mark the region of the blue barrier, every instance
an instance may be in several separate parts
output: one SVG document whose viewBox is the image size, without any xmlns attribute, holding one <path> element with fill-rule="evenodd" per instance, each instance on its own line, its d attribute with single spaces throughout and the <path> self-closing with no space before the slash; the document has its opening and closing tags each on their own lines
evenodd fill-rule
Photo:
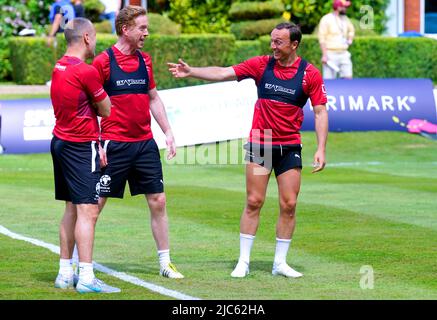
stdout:
<svg viewBox="0 0 437 320">
<path fill-rule="evenodd" d="M 328 94 L 328 100 L 327 107 L 329 114 L 330 131 L 358 131 L 385 130 L 406 131 L 406 123 L 413 118 L 426 120 L 437 124 L 437 114 L 432 81 L 428 79 L 354 79 L 352 80 L 326 80 L 325 84 Z M 29 100 L 0 100 L 0 143 L 4 148 L 4 153 L 28 153 L 49 152 L 51 135 L 55 120 L 50 99 L 31 99 Z M 308 103 L 304 108 L 305 119 L 301 130 L 314 130 L 314 115 Z M 169 109 L 168 113 L 169 118 L 176 123 L 180 114 Z M 244 112 L 247 122 L 251 122 L 252 112 Z M 253 111 L 253 102 L 248 102 L 245 110 Z M 252 87 L 250 92 L 256 95 L 256 88 Z M 173 89 L 172 94 L 178 95 L 177 89 Z M 236 82 L 235 90 L 240 90 Z M 193 131 L 195 135 L 200 134 Z"/>
<path fill-rule="evenodd" d="M 413 118 L 424 119 L 437 124 L 436 103 L 434 97 L 432 80 L 427 79 L 355 79 L 351 80 L 325 80 L 325 84 L 328 95 L 327 107 L 329 114 L 330 131 L 371 131 L 383 130 L 406 131 L 404 124 Z M 308 103 L 304 108 L 305 119 L 301 130 L 314 130 L 314 115 L 311 111 Z"/>
</svg>

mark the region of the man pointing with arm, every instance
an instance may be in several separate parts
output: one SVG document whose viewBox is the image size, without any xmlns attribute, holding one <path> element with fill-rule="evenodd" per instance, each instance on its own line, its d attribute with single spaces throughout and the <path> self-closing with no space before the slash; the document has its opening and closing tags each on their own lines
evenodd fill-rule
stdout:
<svg viewBox="0 0 437 320">
<path fill-rule="evenodd" d="M 169 71 L 177 78 L 191 77 L 211 81 L 242 80 L 246 78 L 254 79 L 258 89 L 258 99 L 255 105 L 252 127 L 246 148 L 246 204 L 241 217 L 240 226 L 240 257 L 231 277 L 245 277 L 249 272 L 250 252 L 259 225 L 260 211 L 264 202 L 270 174 L 274 169 L 278 186 L 280 207 L 276 230 L 276 248 L 272 274 L 288 277 L 299 277 L 303 275 L 289 266 L 286 262 L 286 258 L 296 224 L 296 204 L 301 182 L 301 170 L 302 166 L 300 129 L 303 121 L 303 107 L 309 97 L 313 106 L 318 147 L 314 157 L 314 172 L 322 171 L 326 163 L 325 153 L 328 130 L 328 117 L 325 104 L 327 100 L 321 73 L 313 66 L 298 56 L 296 52 L 302 37 L 301 31 L 295 24 L 281 23 L 271 32 L 271 47 L 274 56 L 258 56 L 231 67 L 191 67 L 181 59 L 178 63 L 168 63 Z"/>
</svg>

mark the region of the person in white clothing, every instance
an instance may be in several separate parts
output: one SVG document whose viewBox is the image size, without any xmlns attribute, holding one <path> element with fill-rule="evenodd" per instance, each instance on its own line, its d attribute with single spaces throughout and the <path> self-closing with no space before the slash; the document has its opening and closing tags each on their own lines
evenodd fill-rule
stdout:
<svg viewBox="0 0 437 320">
<path fill-rule="evenodd" d="M 351 79 L 353 75 L 353 67 L 351 59 L 351 55 L 348 50 L 350 45 L 352 44 L 355 33 L 354 27 L 350 20 L 346 15 L 347 8 L 351 5 L 351 1 L 341 0 L 333 0 L 333 11 L 323 16 L 319 23 L 318 32 L 319 41 L 322 53 L 323 73 L 323 79 L 334 79 L 338 76 L 341 78 Z"/>
<path fill-rule="evenodd" d="M 111 24 L 112 32 L 113 33 L 115 33 L 115 20 L 121 7 L 122 1 L 123 0 L 100 0 L 101 3 L 104 4 L 105 8 L 104 12 L 101 14 L 100 18 L 103 20 L 109 20 Z"/>
</svg>

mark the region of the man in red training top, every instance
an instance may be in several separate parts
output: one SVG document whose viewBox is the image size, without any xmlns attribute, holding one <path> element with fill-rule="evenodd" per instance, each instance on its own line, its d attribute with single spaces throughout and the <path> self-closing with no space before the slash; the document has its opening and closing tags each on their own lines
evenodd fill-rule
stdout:
<svg viewBox="0 0 437 320">
<path fill-rule="evenodd" d="M 54 169 L 55 187 L 55 198 L 66 202 L 65 212 L 60 227 L 60 270 L 55 282 L 55 287 L 65 289 L 75 286 L 77 291 L 81 293 L 90 292 L 105 293 L 120 292 L 118 288 L 111 287 L 95 277 L 93 270 L 92 258 L 95 226 L 99 213 L 98 205 L 100 170 L 98 146 L 100 133 L 97 116 L 108 117 L 110 113 L 111 103 L 101 84 L 97 70 L 93 67 L 85 63 L 86 58 L 93 58 L 96 42 L 96 32 L 91 22 L 83 18 L 77 18 L 70 21 L 67 25 L 64 32 L 67 45 L 66 53 L 55 65 L 52 75 L 51 98 L 56 120 L 51 143 L 51 151 Z M 75 241 L 78 247 L 79 261 L 79 278 L 76 284 L 71 265 L 71 259 Z"/>
<path fill-rule="evenodd" d="M 258 56 L 231 67 L 191 67 L 181 59 L 178 64 L 169 62 L 169 71 L 177 78 L 191 77 L 211 81 L 240 80 L 251 78 L 255 80 L 258 90 L 258 94 L 249 141 L 245 146 L 247 163 L 246 168 L 246 188 L 247 192 L 246 205 L 241 218 L 240 229 L 240 257 L 231 277 L 245 277 L 249 272 L 250 252 L 259 223 L 260 210 L 264 202 L 271 170 L 274 169 L 278 185 L 280 209 L 276 230 L 276 249 L 272 274 L 295 278 L 303 275 L 287 265 L 286 258 L 296 223 L 295 213 L 297 198 L 300 188 L 302 163 L 300 130 L 303 120 L 303 108 L 310 97 L 315 115 L 315 125 L 318 147 L 314 157 L 314 173 L 323 170 L 325 163 L 325 152 L 328 130 L 328 117 L 325 104 L 327 100 L 321 73 L 312 65 L 299 57 L 296 52 L 302 37 L 299 27 L 289 23 L 281 23 L 271 32 L 271 46 L 274 56 Z"/>
<path fill-rule="evenodd" d="M 123 198 L 126 182 L 129 182 L 130 191 L 132 196 L 141 194 L 145 195 L 151 214 L 151 227 L 157 248 L 160 266 L 160 275 L 170 278 L 184 278 L 171 262 L 170 258 L 168 234 L 168 221 L 166 209 L 166 199 L 164 191 L 162 168 L 159 151 L 151 130 L 151 113 L 166 136 L 169 160 L 175 156 L 176 150 L 173 134 L 169 124 L 164 106 L 158 94 L 153 76 L 152 63 L 150 55 L 141 51 L 148 33 L 148 19 L 144 8 L 137 6 L 128 6 L 119 11 L 116 20 L 116 30 L 118 37 L 117 43 L 102 53 L 94 59 L 93 64 L 99 72 L 106 91 L 111 98 L 112 106 L 111 116 L 101 121 L 102 138 L 107 156 L 108 164 L 100 181 L 101 189 L 101 196 L 100 205 L 102 210 L 106 202 L 107 197 Z"/>
</svg>

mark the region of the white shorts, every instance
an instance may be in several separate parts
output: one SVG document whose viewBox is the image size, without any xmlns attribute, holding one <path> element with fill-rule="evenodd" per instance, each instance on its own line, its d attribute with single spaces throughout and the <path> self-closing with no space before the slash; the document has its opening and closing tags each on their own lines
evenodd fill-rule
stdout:
<svg viewBox="0 0 437 320">
<path fill-rule="evenodd" d="M 327 52 L 328 63 L 323 64 L 323 79 L 336 79 L 338 75 L 342 78 L 352 78 L 353 73 L 352 70 L 353 70 L 350 52 L 346 51 L 338 51 L 340 52 L 332 51 Z"/>
</svg>

